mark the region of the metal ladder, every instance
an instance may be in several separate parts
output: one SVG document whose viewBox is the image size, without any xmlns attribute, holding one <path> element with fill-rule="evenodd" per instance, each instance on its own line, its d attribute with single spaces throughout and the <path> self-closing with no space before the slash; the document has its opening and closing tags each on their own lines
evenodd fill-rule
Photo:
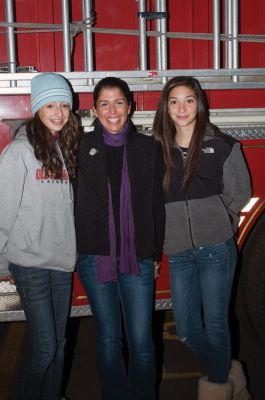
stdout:
<svg viewBox="0 0 265 400">
<path fill-rule="evenodd" d="M 152 12 L 146 9 L 147 0 L 138 0 L 139 36 L 139 71 L 108 71 L 108 76 L 118 76 L 127 81 L 132 91 L 160 91 L 168 79 L 177 75 L 190 75 L 196 77 L 205 89 L 265 88 L 265 68 L 239 68 L 238 48 L 239 44 L 238 25 L 238 0 L 225 0 L 225 34 L 221 35 L 220 30 L 220 0 L 213 0 L 213 33 L 208 40 L 213 40 L 213 69 L 168 70 L 168 56 L 167 41 L 170 34 L 167 30 L 167 17 L 166 0 L 155 0 L 156 11 Z M 71 72 L 71 45 L 69 11 L 69 0 L 62 0 L 62 43 L 64 51 L 64 69 L 62 73 L 71 83 L 75 92 L 92 92 L 97 81 L 106 75 L 106 71 L 94 71 L 93 46 L 94 48 L 93 33 L 97 29 L 92 26 L 93 17 L 92 0 L 82 0 L 83 20 L 87 22 L 86 28 L 83 32 L 84 38 L 84 72 Z M 8 73 L 0 73 L 0 94 L 25 94 L 30 93 L 30 80 L 34 76 L 31 68 L 28 73 L 19 72 L 17 67 L 14 12 L 13 0 L 5 0 L 6 10 L 6 18 L 8 61 Z M 146 24 L 149 19 L 156 19 L 156 70 L 150 70 L 148 65 L 147 36 Z M 225 68 L 220 67 L 220 44 L 224 37 L 226 41 L 225 54 Z M 192 34 L 188 34 L 189 39 L 192 39 Z"/>
</svg>

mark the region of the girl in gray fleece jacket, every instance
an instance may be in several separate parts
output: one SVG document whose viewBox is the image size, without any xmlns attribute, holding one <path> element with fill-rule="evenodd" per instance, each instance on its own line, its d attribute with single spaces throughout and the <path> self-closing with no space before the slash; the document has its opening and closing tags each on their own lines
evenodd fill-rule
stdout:
<svg viewBox="0 0 265 400">
<path fill-rule="evenodd" d="M 31 337 L 30 359 L 27 363 L 25 385 L 19 399 L 36 400 L 43 398 L 57 400 L 61 399 L 61 382 L 63 369 L 65 328 L 68 315 L 71 294 L 72 276 L 76 260 L 76 250 L 73 208 L 73 195 L 70 181 L 76 174 L 76 151 L 79 139 L 79 124 L 72 111 L 72 93 L 66 80 L 60 75 L 53 73 L 43 73 L 33 78 L 31 92 L 33 118 L 28 121 L 16 133 L 12 141 L 3 151 L 0 158 L 0 253 L 9 262 L 10 279 L 14 279 L 25 313 Z"/>
<path fill-rule="evenodd" d="M 199 400 L 215 399 L 228 400 L 232 398 L 233 386 L 229 374 L 231 360 L 229 322 L 229 303 L 237 256 L 234 237 L 238 224 L 238 214 L 250 197 L 251 193 L 250 179 L 239 142 L 223 134 L 213 125 L 209 123 L 206 98 L 197 80 L 191 77 L 177 77 L 170 80 L 163 90 L 154 123 L 154 131 L 156 138 L 162 143 L 165 165 L 164 184 L 166 203 L 166 226 L 164 248 L 164 253 L 168 256 L 173 309 L 178 334 L 190 349 L 194 351 L 208 370 L 208 377 L 199 380 Z"/>
</svg>

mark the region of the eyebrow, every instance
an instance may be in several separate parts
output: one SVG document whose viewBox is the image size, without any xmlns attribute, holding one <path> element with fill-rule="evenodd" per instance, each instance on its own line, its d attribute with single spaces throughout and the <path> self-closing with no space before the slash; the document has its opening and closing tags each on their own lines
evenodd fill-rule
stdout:
<svg viewBox="0 0 265 400">
<path fill-rule="evenodd" d="M 189 96 L 185 96 L 184 99 L 192 98 L 196 99 L 196 96 L 194 95 L 187 95 Z M 168 100 L 175 99 L 179 99 L 179 97 L 173 96 L 172 96 L 168 98 Z"/>
<path fill-rule="evenodd" d="M 116 101 L 120 101 L 121 100 L 125 101 L 128 99 L 124 98 L 119 98 L 112 100 L 115 102 Z M 99 104 L 101 102 L 111 102 L 108 100 L 98 100 Z"/>
</svg>

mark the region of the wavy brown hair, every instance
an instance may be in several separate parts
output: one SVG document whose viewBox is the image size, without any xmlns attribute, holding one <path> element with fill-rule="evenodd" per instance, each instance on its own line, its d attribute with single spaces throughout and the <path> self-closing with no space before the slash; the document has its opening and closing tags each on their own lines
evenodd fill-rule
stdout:
<svg viewBox="0 0 265 400">
<path fill-rule="evenodd" d="M 50 131 L 41 121 L 37 111 L 33 117 L 25 123 L 26 131 L 28 139 L 33 148 L 36 159 L 42 163 L 42 167 L 45 172 L 45 174 L 54 178 L 58 179 L 62 177 L 63 167 L 63 163 L 55 147 L 55 141 Z M 80 123 L 76 115 L 70 112 L 70 114 L 68 122 L 58 134 L 58 140 L 68 174 L 70 179 L 74 178 L 76 176 L 77 166 L 77 149 L 79 144 L 81 128 L 80 127 Z M 18 136 L 19 130 L 17 130 L 14 136 Z"/>
<path fill-rule="evenodd" d="M 170 178 L 174 167 L 173 156 L 173 152 L 176 134 L 176 128 L 168 112 L 168 101 L 171 90 L 178 86 L 184 86 L 189 88 L 193 91 L 196 98 L 198 106 L 195 126 L 190 145 L 187 158 L 184 167 L 184 175 L 182 184 L 182 188 L 186 188 L 190 181 L 198 163 L 201 151 L 203 139 L 209 126 L 209 111 L 207 98 L 199 83 L 195 78 L 187 76 L 173 77 L 170 81 L 169 80 L 162 91 L 154 121 L 153 130 L 155 137 L 162 144 L 165 169 L 163 185 L 165 190 L 168 191 L 170 183 Z"/>
</svg>

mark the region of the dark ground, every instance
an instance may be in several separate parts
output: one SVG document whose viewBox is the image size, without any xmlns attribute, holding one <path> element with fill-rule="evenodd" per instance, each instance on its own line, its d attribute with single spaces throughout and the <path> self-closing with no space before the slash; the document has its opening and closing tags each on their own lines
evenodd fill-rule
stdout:
<svg viewBox="0 0 265 400">
<path fill-rule="evenodd" d="M 161 379 L 159 386 L 159 400 L 177 399 L 182 400 L 196 400 L 197 386 L 197 380 L 205 372 L 195 356 L 181 343 L 176 335 L 171 311 L 155 311 L 154 335 L 157 352 L 158 368 Z M 96 360 L 95 343 L 96 329 L 93 317 L 71 318 L 68 328 L 68 339 L 66 351 L 66 362 L 65 381 L 66 395 L 72 400 L 100 400 L 99 387 L 96 371 Z M 0 400 L 12 400 L 18 395 L 20 384 L 25 368 L 23 364 L 23 357 L 27 351 L 27 331 L 25 322 L 0 323 L 0 338 L 1 342 L 0 353 Z M 265 370 L 264 366 L 265 352 L 261 346 L 253 342 L 246 329 L 241 336 L 241 357 L 248 369 L 253 396 L 253 400 L 265 400 Z"/>
</svg>

